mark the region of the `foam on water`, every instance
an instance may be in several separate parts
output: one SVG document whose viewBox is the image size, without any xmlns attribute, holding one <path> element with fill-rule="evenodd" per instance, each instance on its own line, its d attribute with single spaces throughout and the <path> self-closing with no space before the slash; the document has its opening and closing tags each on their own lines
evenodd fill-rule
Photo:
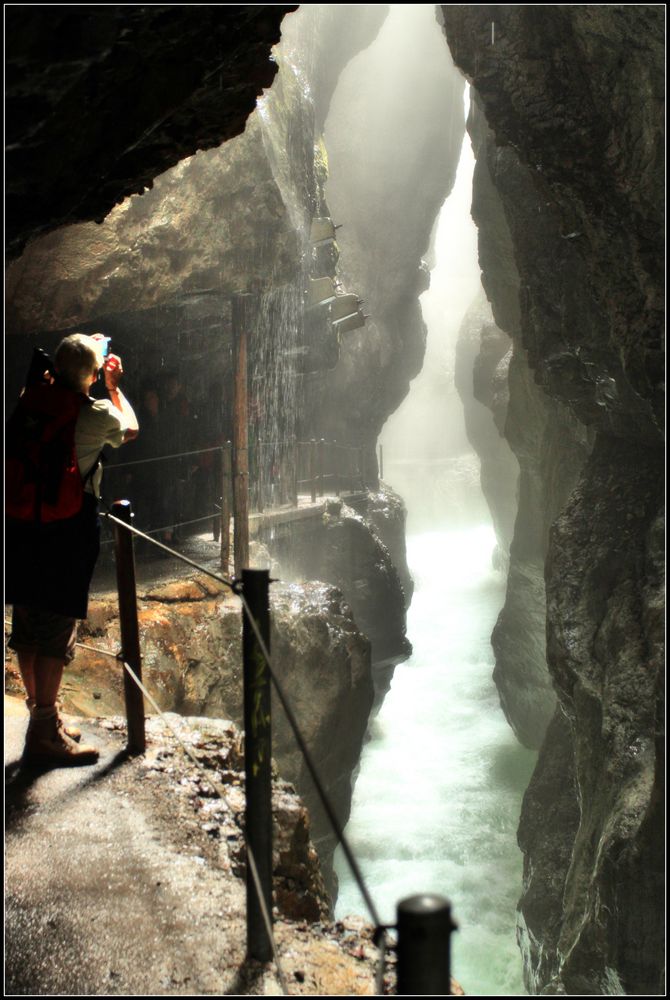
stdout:
<svg viewBox="0 0 670 1000">
<path fill-rule="evenodd" d="M 491 676 L 494 663 L 489 637 L 504 598 L 504 579 L 490 567 L 495 538 L 491 525 L 417 534 L 408 537 L 408 557 L 416 587 L 408 618 L 408 633 L 415 649 L 410 660 L 396 668 L 391 688 L 371 725 L 355 788 L 351 819 L 346 830 L 383 920 L 394 924 L 397 901 L 420 892 L 435 892 L 449 897 L 459 929 L 452 937 L 452 970 L 468 995 L 522 995 L 521 957 L 515 939 L 515 907 L 521 888 L 522 859 L 515 839 L 521 800 L 536 757 L 518 745 L 503 715 Z M 341 883 L 336 916 L 366 911 L 339 850 L 335 866 Z"/>
</svg>

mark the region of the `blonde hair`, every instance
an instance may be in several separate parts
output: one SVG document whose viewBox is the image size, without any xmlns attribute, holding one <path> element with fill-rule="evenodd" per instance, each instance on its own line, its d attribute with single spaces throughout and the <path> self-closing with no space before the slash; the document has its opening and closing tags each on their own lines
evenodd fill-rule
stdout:
<svg viewBox="0 0 670 1000">
<path fill-rule="evenodd" d="M 64 338 L 57 347 L 54 358 L 56 371 L 61 377 L 72 389 L 87 393 L 91 383 L 91 378 L 104 363 L 100 342 L 85 334 L 75 333 Z"/>
</svg>

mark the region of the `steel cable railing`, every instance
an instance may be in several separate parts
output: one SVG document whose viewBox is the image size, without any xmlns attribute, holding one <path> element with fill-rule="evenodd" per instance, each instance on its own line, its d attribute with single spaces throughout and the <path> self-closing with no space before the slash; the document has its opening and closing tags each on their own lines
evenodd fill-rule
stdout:
<svg viewBox="0 0 670 1000">
<path fill-rule="evenodd" d="M 381 952 L 380 970 L 383 976 L 384 961 L 383 957 L 386 947 L 385 930 L 358 863 L 326 791 L 311 753 L 301 732 L 300 727 L 286 694 L 278 678 L 271 654 L 264 640 L 254 614 L 242 591 L 240 583 L 210 570 L 166 545 L 151 538 L 145 533 L 108 512 L 103 514 L 108 520 L 129 531 L 137 537 L 144 537 L 152 544 L 167 552 L 175 558 L 189 565 L 228 588 L 239 597 L 257 641 L 265 659 L 271 680 L 311 777 L 318 796 L 333 830 L 342 847 L 346 859 L 375 928 L 375 941 Z M 141 685 L 129 666 L 123 665 L 139 687 Z"/>
</svg>

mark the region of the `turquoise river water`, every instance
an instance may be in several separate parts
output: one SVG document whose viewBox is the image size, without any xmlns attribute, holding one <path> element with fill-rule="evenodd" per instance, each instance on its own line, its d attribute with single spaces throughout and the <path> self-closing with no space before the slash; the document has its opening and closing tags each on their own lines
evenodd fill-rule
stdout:
<svg viewBox="0 0 670 1000">
<path fill-rule="evenodd" d="M 468 995 L 524 995 L 520 957 L 515 936 L 515 906 L 521 890 L 522 857 L 515 840 L 522 795 L 537 757 L 517 743 L 500 707 L 492 677 L 493 663 L 490 634 L 504 599 L 504 577 L 490 565 L 495 539 L 490 523 L 408 535 L 408 560 L 416 588 L 408 616 L 408 634 L 415 650 L 410 659 L 396 668 L 390 690 L 370 727 L 355 787 L 351 818 L 346 831 L 383 921 L 394 924 L 397 901 L 420 892 L 434 892 L 450 898 L 458 931 L 452 935 L 452 973 Z M 339 849 L 335 861 L 340 887 L 336 916 L 367 912 Z"/>
</svg>

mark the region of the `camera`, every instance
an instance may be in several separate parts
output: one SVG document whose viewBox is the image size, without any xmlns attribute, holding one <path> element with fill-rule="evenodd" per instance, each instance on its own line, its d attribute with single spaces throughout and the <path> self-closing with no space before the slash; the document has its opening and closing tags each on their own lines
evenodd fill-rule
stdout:
<svg viewBox="0 0 670 1000">
<path fill-rule="evenodd" d="M 102 354 L 103 358 L 107 358 L 109 356 L 110 352 L 111 337 L 104 337 L 102 347 Z"/>
</svg>

